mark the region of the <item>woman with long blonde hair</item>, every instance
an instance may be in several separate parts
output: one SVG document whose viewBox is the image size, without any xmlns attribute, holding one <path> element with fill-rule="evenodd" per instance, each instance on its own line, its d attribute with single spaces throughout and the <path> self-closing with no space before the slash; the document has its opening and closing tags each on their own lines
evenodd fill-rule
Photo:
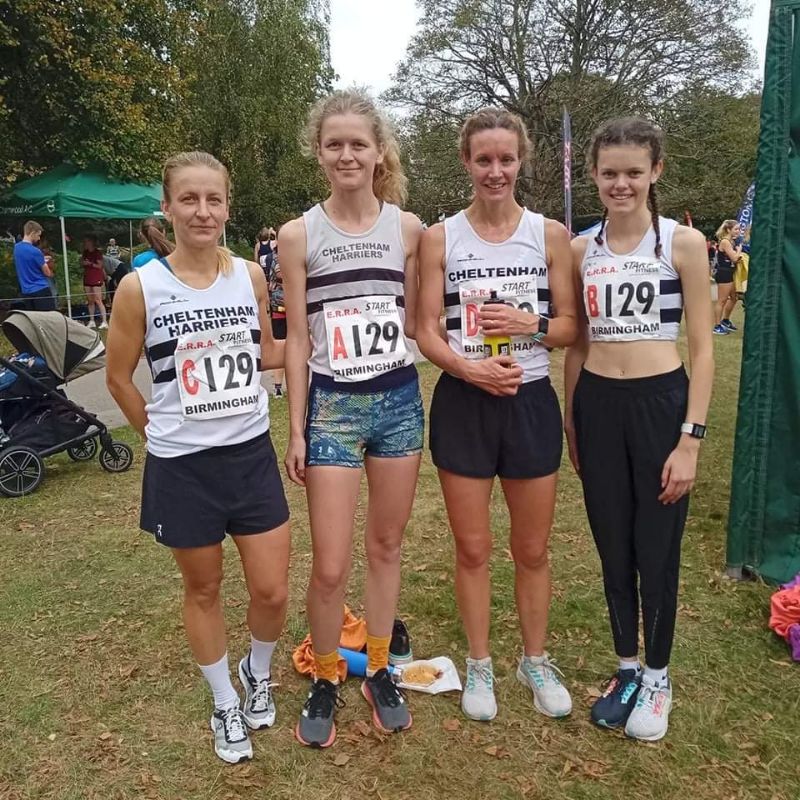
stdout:
<svg viewBox="0 0 800 800">
<path fill-rule="evenodd" d="M 736 326 L 731 322 L 730 317 L 736 302 L 735 274 L 737 265 L 742 256 L 742 246 L 734 244 L 740 233 L 740 226 L 736 220 L 729 219 L 722 222 L 716 233 L 718 243 L 716 261 L 715 279 L 718 289 L 718 295 L 716 305 L 716 318 L 713 332 L 718 335 L 724 335 L 736 330 Z"/>
<path fill-rule="evenodd" d="M 404 698 L 388 674 L 389 647 L 400 586 L 400 547 L 413 502 L 423 441 L 423 412 L 410 338 L 414 335 L 416 288 L 416 252 L 422 224 L 413 214 L 401 211 L 406 185 L 396 140 L 386 119 L 367 95 L 357 91 L 338 91 L 320 101 L 310 113 L 306 145 L 321 166 L 330 187 L 330 195 L 303 215 L 283 226 L 278 237 L 287 318 L 286 371 L 290 418 L 290 438 L 285 461 L 288 477 L 307 491 L 314 558 L 306 600 L 314 654 L 314 680 L 295 732 L 301 744 L 327 748 L 335 739 L 334 711 L 340 703 L 337 668 L 344 598 L 351 562 L 354 519 L 363 469 L 368 480 L 368 505 L 365 535 L 367 559 L 366 606 L 368 669 L 361 691 L 372 708 L 374 725 L 386 732 L 406 730 L 413 722 Z"/>
<path fill-rule="evenodd" d="M 183 578 L 183 620 L 191 650 L 214 696 L 211 720 L 215 751 L 224 762 L 235 763 L 253 756 L 248 730 L 270 727 L 276 719 L 270 663 L 286 614 L 289 549 L 288 509 L 269 432 L 268 402 L 259 373 L 283 364 L 283 344 L 274 342 L 267 315 L 267 285 L 260 266 L 236 257 L 218 245 L 229 211 L 230 184 L 227 169 L 209 153 L 191 152 L 171 157 L 164 165 L 162 210 L 175 232 L 176 246 L 168 255 L 152 259 L 121 281 L 108 340 L 107 386 L 132 426 L 146 439 L 147 457 L 144 469 L 140 527 L 170 549 Z M 247 616 L 251 637 L 250 651 L 238 664 L 238 674 L 245 693 L 244 708 L 230 678 L 224 619 L 220 597 L 223 559 L 222 543 L 228 533 L 239 551 L 250 600 Z M 132 379 L 143 347 L 153 374 L 152 398 L 147 404 Z"/>
</svg>

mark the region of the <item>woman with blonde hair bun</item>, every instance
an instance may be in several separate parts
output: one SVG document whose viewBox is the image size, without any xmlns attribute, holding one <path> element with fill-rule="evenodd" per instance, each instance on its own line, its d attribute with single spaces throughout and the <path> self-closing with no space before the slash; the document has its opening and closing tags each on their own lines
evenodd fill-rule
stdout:
<svg viewBox="0 0 800 800">
<path fill-rule="evenodd" d="M 267 285 L 261 268 L 218 246 L 229 211 L 230 178 L 224 166 L 208 153 L 194 152 L 173 156 L 164 164 L 162 210 L 175 231 L 176 246 L 169 254 L 152 259 L 121 280 L 108 339 L 107 385 L 131 425 L 146 439 L 147 451 L 143 480 L 140 527 L 170 549 L 184 581 L 183 620 L 192 653 L 212 692 L 215 706 L 210 720 L 216 753 L 221 759 L 232 764 L 253 756 L 248 730 L 270 727 L 276 719 L 270 663 L 286 614 L 289 549 L 288 509 L 269 432 L 268 401 L 260 380 L 260 371 L 283 366 L 283 344 L 273 341 L 267 311 Z M 229 533 L 241 558 L 250 599 L 247 616 L 251 637 L 249 653 L 238 664 L 238 675 L 245 692 L 244 707 L 231 681 L 220 592 L 223 574 L 222 543 Z M 152 399 L 147 403 L 132 380 L 143 346 L 153 375 Z"/>
<path fill-rule="evenodd" d="M 314 560 L 306 600 L 314 653 L 314 680 L 295 732 L 301 744 L 327 748 L 335 739 L 334 711 L 340 703 L 337 668 L 345 589 L 351 564 L 353 525 L 363 468 L 368 480 L 366 599 L 368 669 L 361 693 L 372 707 L 374 725 L 386 732 L 406 730 L 413 722 L 404 698 L 387 671 L 390 642 L 400 586 L 400 547 L 415 493 L 423 439 L 423 412 L 410 338 L 414 335 L 416 288 L 416 251 L 421 229 L 420 220 L 399 208 L 407 192 L 397 143 L 388 121 L 367 95 L 359 91 L 338 91 L 319 101 L 310 114 L 306 134 L 306 150 L 316 158 L 328 182 L 331 195 L 303 215 L 281 227 L 278 238 L 287 317 L 286 370 L 290 417 L 290 438 L 285 461 L 288 478 L 307 489 Z"/>
</svg>

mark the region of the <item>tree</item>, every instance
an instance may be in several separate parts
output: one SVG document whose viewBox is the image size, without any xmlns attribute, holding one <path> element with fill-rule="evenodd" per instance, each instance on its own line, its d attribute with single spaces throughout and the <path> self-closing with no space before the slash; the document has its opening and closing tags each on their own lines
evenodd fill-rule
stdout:
<svg viewBox="0 0 800 800">
<path fill-rule="evenodd" d="M 531 168 L 522 176 L 521 187 L 525 202 L 556 216 L 562 212 L 560 143 L 561 109 L 565 104 L 572 112 L 575 152 L 581 154 L 593 128 L 604 118 L 629 112 L 657 116 L 669 99 L 690 87 L 718 88 L 740 84 L 742 74 L 753 62 L 744 34 L 734 24 L 745 6 L 743 0 L 441 0 L 423 0 L 421 31 L 414 37 L 387 96 L 389 101 L 423 115 L 460 120 L 466 112 L 484 105 L 497 105 L 519 114 L 528 126 L 535 144 Z M 590 188 L 579 157 L 575 159 L 576 214 L 589 202 Z"/>
<path fill-rule="evenodd" d="M 121 178 L 151 180 L 157 177 L 163 156 L 175 147 L 175 115 L 180 113 L 183 86 L 170 56 L 182 38 L 191 38 L 198 5 L 190 0 L 9 0 L 0 0 L 0 173 L 7 184 L 22 174 L 32 174 L 68 159 L 82 166 L 96 161 Z"/>
<path fill-rule="evenodd" d="M 300 153 L 300 133 L 310 105 L 324 91 L 329 91 L 333 75 L 329 62 L 326 6 L 310 0 L 216 0 L 210 4 L 197 44 L 180 57 L 188 90 L 185 125 L 187 146 L 204 149 L 219 157 L 230 169 L 234 189 L 231 228 L 234 235 L 250 239 L 263 224 L 280 224 L 310 205 L 321 191 L 316 165 Z"/>
</svg>

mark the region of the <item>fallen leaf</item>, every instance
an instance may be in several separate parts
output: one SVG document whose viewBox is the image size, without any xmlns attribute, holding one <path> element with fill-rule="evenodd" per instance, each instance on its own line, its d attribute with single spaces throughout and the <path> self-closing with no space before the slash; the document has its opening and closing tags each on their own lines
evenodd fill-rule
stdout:
<svg viewBox="0 0 800 800">
<path fill-rule="evenodd" d="M 599 698 L 603 695 L 601 691 L 595 687 L 589 687 L 585 690 L 588 697 L 595 698 Z"/>
<path fill-rule="evenodd" d="M 461 724 L 459 720 L 455 718 L 447 719 L 443 722 L 443 728 L 448 731 L 453 732 L 458 730 L 461 728 Z"/>
<path fill-rule="evenodd" d="M 112 737 L 112 733 L 109 731 L 105 731 L 97 737 L 101 740 L 107 740 Z"/>
<path fill-rule="evenodd" d="M 497 757 L 499 750 L 498 746 L 494 745 L 484 748 L 484 752 L 492 756 Z"/>
<path fill-rule="evenodd" d="M 369 724 L 362 720 L 358 720 L 353 723 L 353 729 L 366 738 L 369 736 L 372 730 Z"/>
<path fill-rule="evenodd" d="M 345 765 L 350 761 L 350 756 L 346 754 L 340 753 L 335 758 L 333 762 L 334 765 L 340 767 Z"/>
<path fill-rule="evenodd" d="M 48 737 L 49 741 L 53 742 L 56 738 L 56 734 L 55 733 L 51 733 Z"/>
</svg>

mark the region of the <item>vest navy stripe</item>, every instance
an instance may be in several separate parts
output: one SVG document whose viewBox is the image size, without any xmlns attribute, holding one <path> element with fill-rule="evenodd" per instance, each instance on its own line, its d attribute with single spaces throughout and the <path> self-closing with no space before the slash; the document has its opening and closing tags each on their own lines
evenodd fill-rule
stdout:
<svg viewBox="0 0 800 800">
<path fill-rule="evenodd" d="M 355 283 L 365 281 L 393 281 L 404 284 L 405 276 L 403 271 L 380 268 L 360 268 L 362 269 L 347 270 L 306 278 L 306 291 L 318 288 L 345 283 Z"/>
<path fill-rule="evenodd" d="M 346 300 L 358 299 L 364 297 L 364 294 L 336 297 L 326 298 L 326 300 L 309 303 L 307 303 L 306 310 L 308 316 L 322 311 L 325 303 Z M 405 308 L 405 300 L 404 296 L 396 296 L 396 303 L 399 308 Z"/>
<path fill-rule="evenodd" d="M 146 349 L 146 354 L 148 359 L 151 363 L 174 355 L 177 345 L 178 339 L 173 339 L 163 342 L 161 342 Z M 250 329 L 251 339 L 254 344 L 260 344 L 261 336 L 261 331 L 257 329 Z"/>
<path fill-rule="evenodd" d="M 682 317 L 682 308 L 670 308 L 666 309 L 662 308 L 660 311 L 660 319 L 661 323 L 676 323 L 680 324 Z"/>
<path fill-rule="evenodd" d="M 660 280 L 660 293 L 662 296 L 666 294 L 680 294 L 682 291 L 681 279 Z"/>
</svg>

